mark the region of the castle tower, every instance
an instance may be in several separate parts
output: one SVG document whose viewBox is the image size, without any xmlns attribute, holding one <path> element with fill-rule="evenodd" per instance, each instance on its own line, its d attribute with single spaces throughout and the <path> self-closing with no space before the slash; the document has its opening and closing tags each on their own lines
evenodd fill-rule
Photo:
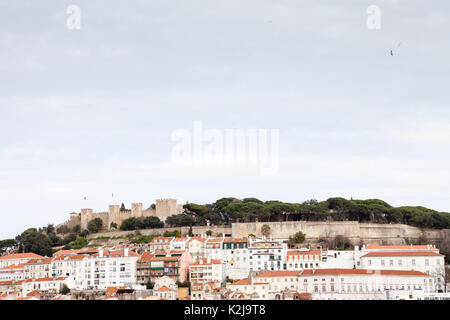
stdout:
<svg viewBox="0 0 450 320">
<path fill-rule="evenodd" d="M 143 216 L 142 212 L 143 204 L 141 203 L 132 203 L 131 206 L 131 216 L 135 218 L 138 218 Z"/>
<path fill-rule="evenodd" d="M 81 209 L 81 230 L 83 230 L 87 229 L 89 220 L 92 220 L 93 210 L 89 208 L 85 208 L 87 209 Z"/>
<path fill-rule="evenodd" d="M 111 225 L 113 222 L 119 226 L 120 226 L 119 216 L 120 210 L 120 206 L 118 205 L 109 205 L 108 218 L 108 225 L 106 226 L 108 230 L 111 229 Z"/>
<path fill-rule="evenodd" d="M 181 207 L 177 204 L 177 200 L 173 199 L 158 199 L 155 204 L 156 206 L 156 215 L 161 221 L 165 222 L 166 218 L 169 216 L 178 214 L 182 213 L 182 207 Z"/>
</svg>

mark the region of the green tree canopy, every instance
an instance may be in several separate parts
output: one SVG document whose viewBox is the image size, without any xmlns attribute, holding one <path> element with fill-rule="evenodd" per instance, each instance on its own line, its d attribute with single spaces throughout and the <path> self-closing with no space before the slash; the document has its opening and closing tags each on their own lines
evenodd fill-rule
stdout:
<svg viewBox="0 0 450 320">
<path fill-rule="evenodd" d="M 96 233 L 101 230 L 103 226 L 103 222 L 102 219 L 98 218 L 96 218 L 88 222 L 88 224 L 87 228 L 90 233 Z"/>
</svg>

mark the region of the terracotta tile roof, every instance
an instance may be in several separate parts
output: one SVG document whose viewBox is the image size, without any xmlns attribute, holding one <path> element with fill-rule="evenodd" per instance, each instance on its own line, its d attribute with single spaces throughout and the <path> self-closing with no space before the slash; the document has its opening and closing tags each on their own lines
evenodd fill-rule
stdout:
<svg viewBox="0 0 450 320">
<path fill-rule="evenodd" d="M 19 259 L 32 259 L 34 258 L 39 259 L 43 258 L 42 256 L 32 253 L 20 253 L 16 254 L 11 254 L 3 256 L 0 257 L 0 260 Z"/>
<path fill-rule="evenodd" d="M 430 245 L 380 245 L 377 243 L 372 243 L 365 246 L 366 249 L 371 250 L 375 249 L 396 250 L 400 249 L 401 250 L 405 249 L 418 250 L 436 250 L 437 248 Z"/>
<path fill-rule="evenodd" d="M 181 256 L 168 256 L 170 257 L 164 256 L 166 257 L 154 257 L 149 260 L 152 261 L 177 261 L 181 259 Z"/>
<path fill-rule="evenodd" d="M 225 238 L 224 241 L 224 243 L 235 243 L 248 242 L 248 238 Z"/>
<path fill-rule="evenodd" d="M 311 250 L 306 251 L 296 250 L 291 250 L 287 252 L 288 257 L 290 255 L 296 256 L 305 255 L 321 255 L 321 250 L 319 249 L 313 249 Z"/>
<path fill-rule="evenodd" d="M 112 256 L 113 257 L 124 256 L 124 250 L 119 250 L 117 251 L 104 251 L 103 256 L 104 257 L 108 257 Z M 128 257 L 132 256 L 139 257 L 139 253 L 138 255 L 136 252 L 129 250 L 128 255 Z M 99 257 L 99 255 L 101 254 L 97 253 L 92 256 Z"/>
<path fill-rule="evenodd" d="M 230 284 L 231 285 L 251 285 L 251 283 L 250 279 L 242 279 L 237 281 L 236 281 Z"/>
<path fill-rule="evenodd" d="M 53 256 L 66 255 L 75 254 L 80 252 L 80 250 L 78 249 L 74 249 L 72 250 L 60 250 L 54 253 Z"/>
<path fill-rule="evenodd" d="M 141 258 L 136 262 L 149 262 L 154 256 L 154 254 L 150 252 L 144 252 L 141 256 Z"/>
<path fill-rule="evenodd" d="M 66 277 L 59 277 L 57 278 L 40 278 L 33 281 L 35 282 L 39 282 L 56 281 L 62 281 L 66 279 Z M 25 280 L 23 281 L 25 282 L 32 282 L 32 279 L 27 279 Z"/>
<path fill-rule="evenodd" d="M 182 254 L 188 251 L 186 250 L 174 250 L 167 252 L 170 254 Z"/>
<path fill-rule="evenodd" d="M 359 269 L 342 269 L 337 268 L 333 269 L 319 269 L 313 270 L 309 269 L 301 271 L 300 274 L 301 276 L 308 275 L 378 275 L 376 274 L 382 275 L 391 276 L 423 276 L 430 277 L 427 274 L 419 271 L 407 270 L 381 270 Z"/>
<path fill-rule="evenodd" d="M 209 263 L 208 260 L 208 258 L 203 258 L 201 259 L 196 261 L 191 264 L 191 266 L 211 265 L 214 264 L 222 264 L 222 261 L 220 260 L 213 259 L 209 259 Z M 200 263 L 201 262 L 203 263 Z"/>
<path fill-rule="evenodd" d="M 266 271 L 254 277 L 256 278 L 275 277 L 298 276 L 296 275 L 299 275 L 300 271 Z"/>
<path fill-rule="evenodd" d="M 362 256 L 361 258 L 370 257 L 389 257 L 410 256 L 444 256 L 440 254 L 432 251 L 393 251 L 387 252 L 383 251 L 383 252 L 376 251 L 374 252 L 370 252 Z"/>
<path fill-rule="evenodd" d="M 165 286 L 163 286 L 156 290 L 157 291 L 174 291 L 169 288 Z"/>
<path fill-rule="evenodd" d="M 54 259 L 52 258 L 44 258 L 42 259 L 32 259 L 26 262 L 26 264 L 47 264 L 52 263 L 50 262 Z"/>
<path fill-rule="evenodd" d="M 7 266 L 0 269 L 0 270 L 15 269 L 23 269 L 24 267 L 24 263 L 20 263 L 22 264 L 16 264 Z"/>
<path fill-rule="evenodd" d="M 60 255 L 54 258 L 53 257 L 53 261 L 57 261 L 74 260 L 80 260 L 84 258 L 89 258 L 89 255 L 80 254 L 77 254 L 73 255 Z"/>
<path fill-rule="evenodd" d="M 98 251 L 98 249 L 96 248 L 84 248 L 80 250 L 79 253 L 89 254 L 90 253 L 97 253 Z"/>
<path fill-rule="evenodd" d="M 37 290 L 35 290 L 30 292 L 25 296 L 29 297 L 36 296 L 42 296 L 44 295 Z"/>
<path fill-rule="evenodd" d="M 109 286 L 111 287 L 107 287 L 105 294 L 105 299 L 112 298 L 110 297 L 115 297 L 117 293 L 118 289 L 115 287 Z"/>
</svg>

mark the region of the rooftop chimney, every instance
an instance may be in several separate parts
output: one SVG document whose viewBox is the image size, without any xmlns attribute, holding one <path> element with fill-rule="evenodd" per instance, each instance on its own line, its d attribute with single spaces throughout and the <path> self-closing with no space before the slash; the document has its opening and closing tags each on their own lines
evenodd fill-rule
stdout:
<svg viewBox="0 0 450 320">
<path fill-rule="evenodd" d="M 127 249 L 126 247 L 124 250 L 124 257 L 128 257 L 129 251 L 128 247 Z"/>
<path fill-rule="evenodd" d="M 210 264 L 211 262 L 211 258 L 208 257 L 207 259 L 207 263 Z"/>
<path fill-rule="evenodd" d="M 104 254 L 104 250 L 102 249 L 100 249 L 99 252 L 99 257 L 102 258 Z"/>
</svg>

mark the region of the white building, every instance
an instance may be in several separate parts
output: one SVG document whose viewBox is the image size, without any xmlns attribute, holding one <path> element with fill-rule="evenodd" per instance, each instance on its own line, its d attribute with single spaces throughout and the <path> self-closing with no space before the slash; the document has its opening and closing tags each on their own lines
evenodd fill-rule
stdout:
<svg viewBox="0 0 450 320">
<path fill-rule="evenodd" d="M 231 279 L 240 279 L 248 277 L 249 271 L 249 265 L 248 238 L 227 238 L 223 237 L 221 238 L 208 238 L 205 242 L 205 257 L 212 259 L 221 260 L 224 266 L 225 275 Z"/>
<path fill-rule="evenodd" d="M 393 270 L 338 269 L 315 269 L 317 270 L 291 271 L 267 271 L 252 278 L 252 284 L 257 283 L 269 284 L 267 295 L 268 299 L 281 299 L 282 291 L 287 289 L 305 293 L 312 293 L 312 299 L 351 300 L 398 299 L 418 299 L 425 292 L 434 292 L 434 279 L 425 273 L 417 271 Z"/>
<path fill-rule="evenodd" d="M 3 268 L 12 265 L 17 265 L 22 264 L 27 262 L 31 259 L 42 259 L 43 257 L 39 255 L 32 253 L 19 253 L 17 254 L 11 254 L 3 256 L 0 257 L 0 268 Z"/>
<path fill-rule="evenodd" d="M 248 239 L 246 238 L 224 238 L 224 241 L 222 243 L 222 260 L 225 270 L 225 275 L 231 279 L 240 279 L 247 278 L 249 274 L 249 262 Z"/>
<path fill-rule="evenodd" d="M 139 255 L 125 247 L 125 249 L 121 251 L 107 251 L 99 250 L 98 254 L 92 256 L 88 256 L 77 260 L 75 278 L 75 285 L 77 289 L 85 290 L 86 289 L 105 289 L 111 286 L 132 286 L 136 284 L 136 266 Z"/>
<path fill-rule="evenodd" d="M 54 258 L 40 258 L 36 259 L 31 259 L 24 264 L 24 279 L 32 279 L 47 278 L 55 276 L 52 271 L 51 268 L 51 263 L 53 259 Z"/>
<path fill-rule="evenodd" d="M 444 256 L 438 253 L 431 251 L 394 251 L 390 252 L 378 251 L 374 251 L 361 256 L 361 267 L 370 269 L 399 270 L 414 270 L 423 272 L 435 278 L 436 280 L 436 290 L 444 290 L 445 267 Z"/>
<path fill-rule="evenodd" d="M 208 258 L 202 258 L 192 263 L 189 268 L 190 270 L 190 281 L 193 283 L 219 282 L 220 283 L 224 282 L 225 278 L 225 269 L 223 265 L 221 260 L 212 259 Z"/>
<path fill-rule="evenodd" d="M 287 270 L 294 270 L 313 269 L 317 269 L 321 267 L 323 263 L 322 260 L 322 251 L 319 249 L 314 249 L 310 250 L 306 249 L 307 250 L 291 250 L 287 251 L 286 262 Z"/>
<path fill-rule="evenodd" d="M 258 239 L 250 238 L 249 243 L 248 251 L 249 257 L 249 271 L 276 270 L 286 270 L 287 243 L 281 239 Z"/>
<path fill-rule="evenodd" d="M 322 268 L 338 268 L 345 269 L 360 268 L 360 263 L 358 259 L 358 247 L 355 247 L 355 250 L 327 250 L 322 251 L 322 262 L 320 266 Z"/>
<path fill-rule="evenodd" d="M 19 281 L 24 279 L 24 264 L 22 263 L 23 264 L 11 265 L 7 266 L 0 269 L 0 282 L 5 281 Z"/>
<path fill-rule="evenodd" d="M 205 249 L 205 244 L 208 238 L 209 237 L 204 234 L 203 234 L 199 237 L 191 237 L 189 243 L 188 241 L 188 245 L 187 249 L 191 255 L 194 260 L 197 260 L 201 258 L 205 257 L 206 250 Z"/>
<path fill-rule="evenodd" d="M 261 300 L 267 300 L 268 298 L 269 287 L 269 283 L 259 282 L 253 282 L 249 279 L 242 279 L 231 283 L 227 283 L 226 287 L 228 291 L 235 292 L 241 292 L 248 296 L 250 299 Z"/>
<path fill-rule="evenodd" d="M 21 283 L 22 285 L 22 296 L 25 297 L 32 291 L 36 291 L 54 294 L 58 294 L 65 283 L 69 287 L 73 287 L 73 283 L 68 279 L 64 277 L 54 278 L 49 278 L 31 279 L 25 280 Z"/>
</svg>

